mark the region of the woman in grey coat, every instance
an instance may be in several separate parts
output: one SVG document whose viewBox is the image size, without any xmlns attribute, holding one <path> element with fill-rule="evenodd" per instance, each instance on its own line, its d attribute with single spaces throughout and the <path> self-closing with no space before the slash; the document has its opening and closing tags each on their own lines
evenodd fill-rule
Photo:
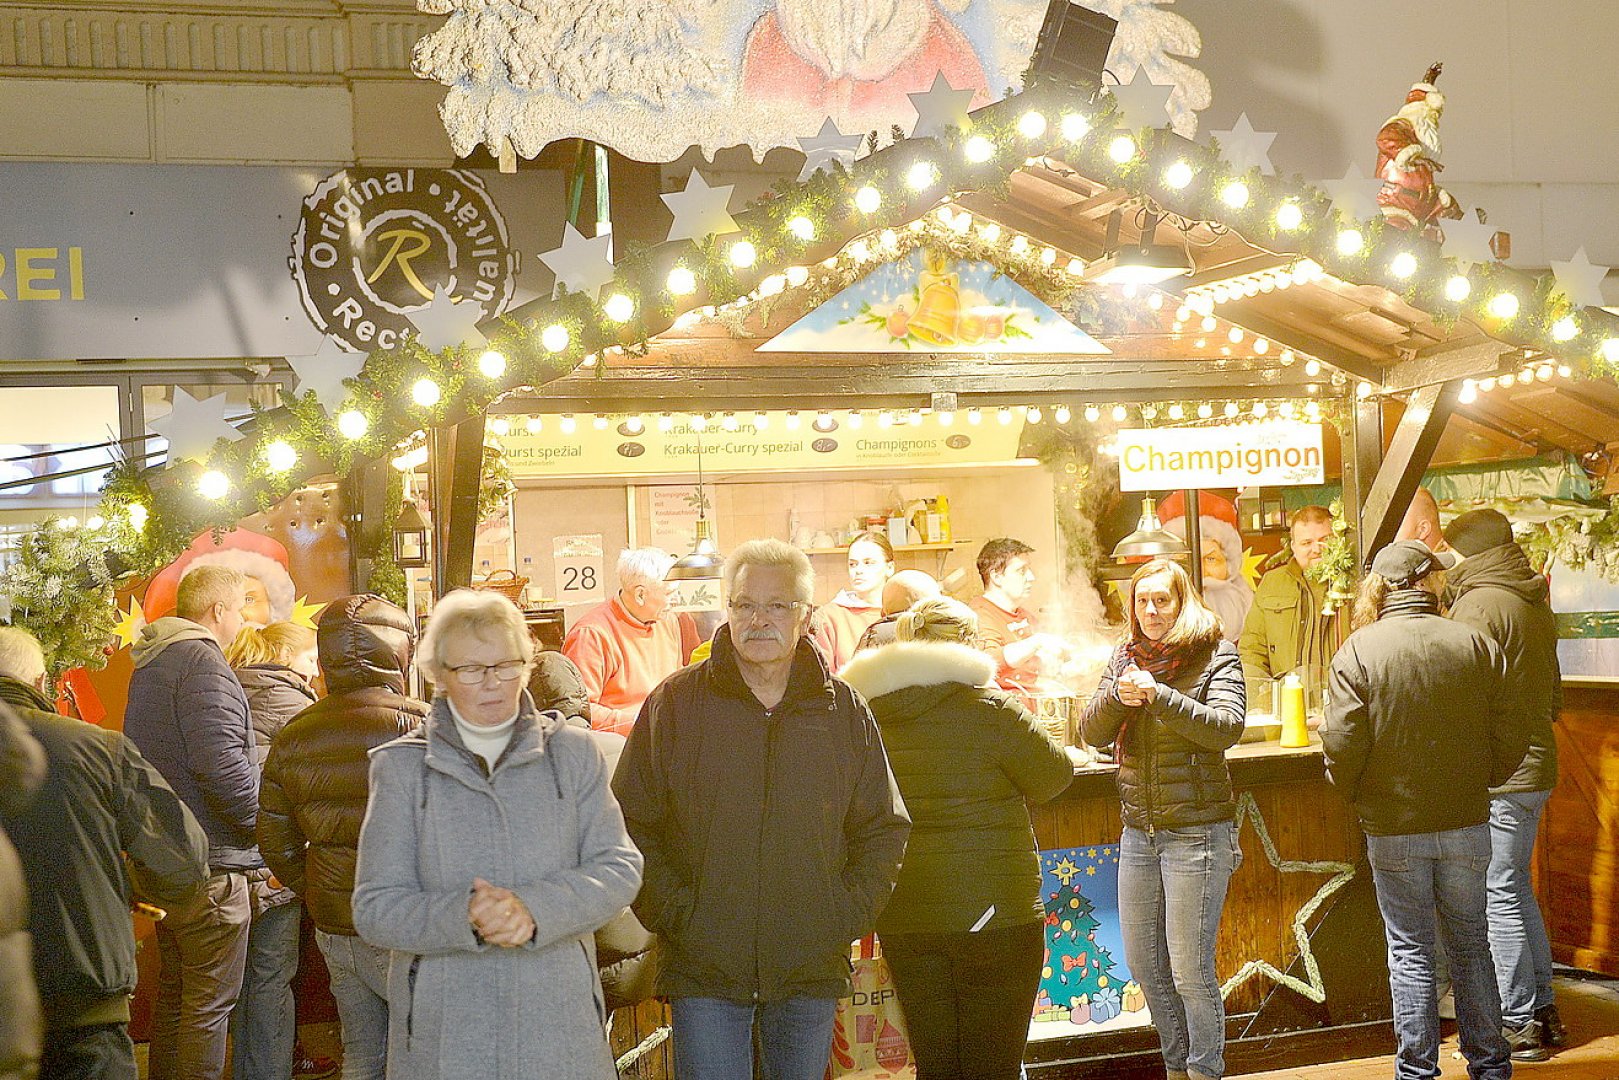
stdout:
<svg viewBox="0 0 1619 1080">
<path fill-rule="evenodd" d="M 565 725 L 557 713 L 536 711 L 524 689 L 535 651 L 517 609 L 498 594 L 456 591 L 440 601 L 426 629 L 420 661 L 439 691 L 423 729 L 373 751 L 369 807 L 361 830 L 353 905 L 354 926 L 364 941 L 393 951 L 388 975 L 390 1080 L 534 1080 L 611 1080 L 614 1075 L 592 934 L 634 899 L 641 880 L 642 858 L 627 836 L 601 752 L 586 731 Z"/>
</svg>

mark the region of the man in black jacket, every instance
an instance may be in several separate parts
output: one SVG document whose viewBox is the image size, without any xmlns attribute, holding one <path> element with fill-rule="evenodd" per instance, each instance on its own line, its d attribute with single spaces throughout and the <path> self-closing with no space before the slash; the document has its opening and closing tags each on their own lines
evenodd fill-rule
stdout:
<svg viewBox="0 0 1619 1080">
<path fill-rule="evenodd" d="M 0 1080 L 32 1080 L 39 1066 L 43 1024 L 33 965 L 33 948 L 29 922 L 29 898 L 25 871 L 15 847 L 0 827 Z M 46 766 L 43 749 L 9 707 L 0 701 L 0 822 L 24 812 L 33 800 L 44 778 Z M 0 627 L 0 663 L 4 662 L 5 637 L 13 631 Z"/>
<path fill-rule="evenodd" d="M 1322 733 L 1328 776 L 1358 811 L 1385 929 L 1397 1044 L 1396 1078 L 1405 1080 L 1438 1076 L 1439 1032 L 1434 978 L 1435 944 L 1441 933 L 1449 953 L 1461 1044 L 1473 1080 L 1506 1080 L 1512 1073 L 1510 1047 L 1503 1036 L 1485 915 L 1485 871 L 1490 855 L 1489 789 L 1510 777 L 1524 757 L 1528 734 L 1508 702 L 1502 650 L 1482 635 L 1438 614 L 1442 572 L 1456 557 L 1434 553 L 1418 541 L 1394 541 L 1377 554 L 1356 600 L 1355 631 L 1333 657 L 1329 675 L 1329 703 Z"/>
<path fill-rule="evenodd" d="M 651 692 L 635 724 L 613 782 L 631 836 L 646 858 L 644 883 L 632 909 L 667 945 L 658 989 L 672 1000 L 677 1076 L 719 1080 L 752 1076 L 752 1026 L 758 1021 L 767 1074 L 778 1080 L 821 1080 L 828 1060 L 836 1003 L 849 989 L 849 943 L 871 930 L 894 885 L 910 826 L 872 714 L 851 687 L 828 673 L 818 651 L 805 637 L 813 593 L 813 572 L 804 553 L 777 540 L 757 540 L 739 545 L 723 567 L 731 619 L 714 635 L 712 656 L 671 676 Z"/>
<path fill-rule="evenodd" d="M 134 1049 L 128 1034 L 129 1000 L 136 983 L 136 946 L 130 918 L 131 887 L 120 852 L 127 852 L 143 897 L 161 905 L 183 906 L 192 902 L 207 878 L 207 841 L 196 820 L 160 775 L 122 734 L 55 714 L 40 690 L 45 670 L 39 643 L 19 628 L 0 629 L 0 701 L 10 706 L 43 747 L 47 763 L 46 782 L 30 805 L 19 812 L 0 806 L 0 820 L 20 852 L 33 903 L 29 923 L 35 941 L 34 966 L 47 1026 L 41 1076 L 47 1080 L 135 1080 Z"/>
<path fill-rule="evenodd" d="M 247 872 L 263 866 L 254 842 L 259 771 L 254 761 L 250 712 L 244 693 L 222 652 L 242 628 L 246 578 L 226 566 L 204 565 L 187 571 L 177 588 L 176 617 L 162 617 L 144 628 L 131 653 L 134 663 L 124 730 L 197 818 L 208 839 L 209 878 L 205 890 L 189 903 L 172 908 L 157 930 L 160 964 L 149 1060 L 151 1080 L 221 1080 L 224 1073 L 228 1022 L 242 985 L 251 916 Z"/>
<path fill-rule="evenodd" d="M 1452 618 L 1484 634 L 1502 649 L 1522 719 L 1529 725 L 1530 745 L 1522 763 L 1505 784 L 1492 788 L 1490 815 L 1492 850 L 1488 879 L 1489 930 L 1505 1031 L 1517 1061 L 1544 1061 L 1550 1056 L 1549 1047 L 1563 1045 L 1564 1031 L 1553 997 L 1551 947 L 1531 883 L 1531 859 L 1542 812 L 1558 779 L 1557 748 L 1552 726 L 1560 711 L 1562 694 L 1555 615 L 1549 605 L 1549 586 L 1513 540 L 1510 521 L 1497 510 L 1480 508 L 1457 517 L 1445 532 L 1446 541 L 1465 559 L 1446 577 Z"/>
</svg>

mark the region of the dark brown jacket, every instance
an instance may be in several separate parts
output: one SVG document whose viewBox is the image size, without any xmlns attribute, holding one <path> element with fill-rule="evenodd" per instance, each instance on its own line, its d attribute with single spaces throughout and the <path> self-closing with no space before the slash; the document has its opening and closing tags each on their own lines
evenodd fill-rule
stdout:
<svg viewBox="0 0 1619 1080">
<path fill-rule="evenodd" d="M 21 1080 L 35 1076 L 42 1045 L 42 1013 L 34 977 L 27 888 L 23 868 L 16 850 L 0 828 L 0 1080 Z M 46 776 L 46 763 L 42 747 L 6 705 L 0 703 L 0 812 L 15 813 L 27 807 Z"/>
<path fill-rule="evenodd" d="M 1224 751 L 1239 741 L 1245 724 L 1246 690 L 1238 650 L 1229 642 L 1218 640 L 1189 646 L 1207 659 L 1190 665 L 1171 683 L 1161 683 L 1152 704 L 1132 708 L 1119 702 L 1115 689 L 1118 676 L 1130 665 L 1125 646 L 1116 651 L 1080 724 L 1085 742 L 1100 747 L 1118 741 L 1118 782 L 1125 824 L 1138 829 L 1172 828 L 1232 820 L 1237 810 Z"/>
<path fill-rule="evenodd" d="M 358 841 L 369 795 L 369 751 L 420 727 L 428 706 L 405 695 L 415 633 L 405 613 L 378 596 L 345 596 L 327 606 L 317 625 L 317 650 L 329 695 L 291 719 L 275 736 L 264 768 L 258 824 L 259 849 L 277 878 L 302 896 L 317 927 L 327 933 L 354 935 L 351 906 Z"/>
</svg>

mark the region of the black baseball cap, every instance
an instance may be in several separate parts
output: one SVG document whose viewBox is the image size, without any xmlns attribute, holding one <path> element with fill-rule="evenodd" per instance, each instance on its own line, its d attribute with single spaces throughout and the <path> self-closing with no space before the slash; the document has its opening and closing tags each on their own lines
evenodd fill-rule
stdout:
<svg viewBox="0 0 1619 1080">
<path fill-rule="evenodd" d="M 1392 582 L 1409 584 L 1422 578 L 1435 570 L 1447 570 L 1453 567 L 1461 560 L 1452 552 L 1436 553 L 1418 540 L 1405 540 L 1391 543 L 1379 551 L 1372 560 L 1371 571 Z"/>
</svg>

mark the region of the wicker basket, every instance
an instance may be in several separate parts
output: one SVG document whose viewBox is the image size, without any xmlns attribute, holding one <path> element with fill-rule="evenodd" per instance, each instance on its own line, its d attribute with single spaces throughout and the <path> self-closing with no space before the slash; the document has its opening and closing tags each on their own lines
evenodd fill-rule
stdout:
<svg viewBox="0 0 1619 1080">
<path fill-rule="evenodd" d="M 475 582 L 472 587 L 481 591 L 489 591 L 498 593 L 520 607 L 523 603 L 525 591 L 530 579 L 509 569 L 494 570 L 481 582 Z"/>
</svg>

